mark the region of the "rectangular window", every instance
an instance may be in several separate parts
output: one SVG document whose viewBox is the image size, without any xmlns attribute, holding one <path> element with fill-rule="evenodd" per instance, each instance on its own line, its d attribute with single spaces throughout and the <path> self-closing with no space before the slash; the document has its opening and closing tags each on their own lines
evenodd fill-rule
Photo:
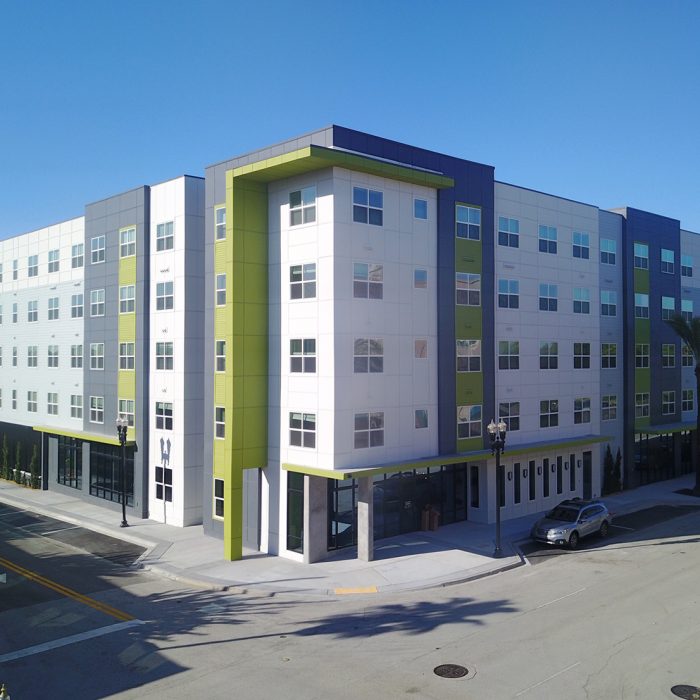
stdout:
<svg viewBox="0 0 700 700">
<path fill-rule="evenodd" d="M 310 339 L 290 339 L 290 372 L 295 373 L 316 373 L 316 340 L 312 338 Z"/>
<path fill-rule="evenodd" d="M 118 399 L 118 414 L 119 418 L 126 419 L 128 427 L 134 427 L 135 401 L 130 399 Z"/>
<path fill-rule="evenodd" d="M 634 242 L 634 268 L 641 269 L 648 269 L 648 245 L 646 244 Z"/>
<path fill-rule="evenodd" d="M 76 294 L 71 296 L 71 318 L 83 318 L 83 294 Z"/>
<path fill-rule="evenodd" d="M 671 250 L 661 248 L 661 272 L 668 274 L 674 274 L 675 270 L 675 252 Z"/>
<path fill-rule="evenodd" d="M 684 319 L 689 322 L 692 320 L 693 314 L 693 301 L 688 299 L 681 299 L 681 314 Z M 1 307 L 0 310 L 1 313 Z"/>
<path fill-rule="evenodd" d="M 136 227 L 128 227 L 119 231 L 120 249 L 120 258 L 135 256 L 136 234 Z"/>
<path fill-rule="evenodd" d="M 133 342 L 119 343 L 119 370 L 135 370 L 135 343 Z"/>
<path fill-rule="evenodd" d="M 591 421 L 590 398 L 574 398 L 574 424 L 590 423 Z"/>
<path fill-rule="evenodd" d="M 155 414 L 156 422 L 156 429 L 165 430 L 173 430 L 173 414 L 172 403 L 160 402 L 156 402 Z"/>
<path fill-rule="evenodd" d="M 683 254 L 681 256 L 681 275 L 687 277 L 693 277 L 693 260 L 692 256 Z"/>
<path fill-rule="evenodd" d="M 457 435 L 458 439 L 467 439 L 481 436 L 482 432 L 482 405 L 465 405 L 457 407 Z"/>
<path fill-rule="evenodd" d="M 224 519 L 224 481 L 221 479 L 214 478 L 213 517 Z"/>
<path fill-rule="evenodd" d="M 156 370 L 173 370 L 174 366 L 173 349 L 173 342 L 156 342 Z"/>
<path fill-rule="evenodd" d="M 156 310 L 168 310 L 173 309 L 174 304 L 173 281 L 167 281 L 165 282 L 160 282 L 156 284 Z"/>
<path fill-rule="evenodd" d="M 119 287 L 119 314 L 134 313 L 135 311 L 135 285 L 128 285 Z"/>
<path fill-rule="evenodd" d="M 38 367 L 38 346 L 27 346 L 27 367 L 32 368 Z"/>
<path fill-rule="evenodd" d="M 70 400 L 70 414 L 71 418 L 78 419 L 82 419 L 83 415 L 83 399 L 82 395 L 71 395 Z"/>
<path fill-rule="evenodd" d="M 675 412 L 675 391 L 662 391 L 662 415 L 673 415 Z"/>
<path fill-rule="evenodd" d="M 12 266 L 13 270 L 13 280 L 17 280 L 18 278 L 18 260 L 15 259 Z"/>
<path fill-rule="evenodd" d="M 693 367 L 695 364 L 693 355 L 689 347 L 683 344 L 681 349 L 682 359 L 682 367 Z"/>
<path fill-rule="evenodd" d="M 49 368 L 59 368 L 59 345 L 49 345 L 48 350 L 47 363 Z"/>
<path fill-rule="evenodd" d="M 587 288 L 581 288 L 573 287 L 573 312 L 580 314 L 590 314 L 590 290 Z"/>
<path fill-rule="evenodd" d="M 428 204 L 427 200 L 418 198 L 414 198 L 414 219 L 427 220 L 428 218 Z"/>
<path fill-rule="evenodd" d="M 456 339 L 457 363 L 457 372 L 481 372 L 481 340 L 471 340 Z"/>
<path fill-rule="evenodd" d="M 17 346 L 13 347 L 12 358 L 12 366 L 15 367 L 17 366 L 17 361 L 18 351 Z"/>
<path fill-rule="evenodd" d="M 3 308 L 1 304 L 0 306 L 0 325 L 2 324 L 3 316 L 3 312 L 2 314 Z"/>
<path fill-rule="evenodd" d="M 635 293 L 635 317 L 638 318 L 649 319 L 649 295 L 641 293 Z"/>
<path fill-rule="evenodd" d="M 226 273 L 216 274 L 216 306 L 224 306 L 226 303 Z"/>
<path fill-rule="evenodd" d="M 517 248 L 519 247 L 519 220 L 505 217 L 499 217 L 498 222 L 498 244 L 502 246 Z"/>
<path fill-rule="evenodd" d="M 617 292 L 609 290 L 601 290 L 601 315 L 604 316 L 612 317 L 616 316 L 617 300 Z"/>
<path fill-rule="evenodd" d="M 296 412 L 289 412 L 289 442 L 291 446 L 311 448 L 315 448 L 316 444 L 316 415 L 312 414 Z"/>
<path fill-rule="evenodd" d="M 501 308 L 519 308 L 519 284 L 518 280 L 499 279 L 498 284 L 498 306 Z"/>
<path fill-rule="evenodd" d="M 104 343 L 90 343 L 90 370 L 104 370 Z"/>
<path fill-rule="evenodd" d="M 534 460 L 528 461 L 528 480 L 529 500 L 531 501 L 535 500 L 536 496 L 536 464 Z"/>
<path fill-rule="evenodd" d="M 100 289 L 98 290 L 91 290 L 90 295 L 90 305 L 91 317 L 105 316 L 105 289 Z"/>
<path fill-rule="evenodd" d="M 635 418 L 640 418 L 649 417 L 649 395 L 648 391 L 643 393 L 635 393 Z"/>
<path fill-rule="evenodd" d="M 553 284 L 543 283 L 539 283 L 539 310 L 544 311 L 552 311 L 556 312 L 558 309 L 558 286 Z"/>
<path fill-rule="evenodd" d="M 156 499 L 167 502 L 172 502 L 173 498 L 172 488 L 172 469 L 167 467 L 155 466 Z"/>
<path fill-rule="evenodd" d="M 383 265 L 363 263 L 353 263 L 353 298 L 383 299 Z"/>
<path fill-rule="evenodd" d="M 543 478 L 542 482 L 543 496 L 545 498 L 549 497 L 550 485 L 549 463 L 549 459 L 544 458 L 542 464 Z"/>
<path fill-rule="evenodd" d="M 617 396 L 613 395 L 603 395 L 601 398 L 601 420 L 605 421 L 610 420 L 615 420 L 617 417 Z"/>
<path fill-rule="evenodd" d="M 220 206 L 215 208 L 214 212 L 215 214 L 215 237 L 217 241 L 226 239 L 226 210 L 225 206 Z"/>
<path fill-rule="evenodd" d="M 159 251 L 171 250 L 174 246 L 174 232 L 173 234 L 174 225 L 173 221 L 157 224 L 156 231 L 156 250 Z"/>
<path fill-rule="evenodd" d="M 12 306 L 12 321 L 13 323 L 17 323 L 18 319 L 18 303 L 14 302 Z"/>
<path fill-rule="evenodd" d="M 480 274 L 456 272 L 456 305 L 480 306 L 481 282 L 481 278 Z"/>
<path fill-rule="evenodd" d="M 554 254 L 557 254 L 557 229 L 554 227 L 543 225 L 539 225 L 538 232 L 539 230 L 539 252 Z"/>
<path fill-rule="evenodd" d="M 481 226 L 481 209 L 458 204 L 456 206 L 456 237 L 471 240 L 480 240 Z"/>
<path fill-rule="evenodd" d="M 3 281 L 3 265 L 4 264 L 0 263 L 0 283 L 4 282 Z"/>
<path fill-rule="evenodd" d="M 662 296 L 661 313 L 662 320 L 670 320 L 675 313 L 675 298 L 673 297 Z"/>
<path fill-rule="evenodd" d="M 71 368 L 83 368 L 83 344 L 77 345 L 71 345 Z"/>
<path fill-rule="evenodd" d="M 414 423 L 415 429 L 421 429 L 428 428 L 428 411 L 425 409 L 416 409 L 414 413 Z"/>
<path fill-rule="evenodd" d="M 354 341 L 354 373 L 382 373 L 383 369 L 384 353 L 383 340 L 376 338 L 356 338 Z"/>
<path fill-rule="evenodd" d="M 498 348 L 498 367 L 502 370 L 515 370 L 519 369 L 519 341 L 499 341 Z"/>
<path fill-rule="evenodd" d="M 103 263 L 105 260 L 105 235 L 94 237 L 91 240 L 91 264 Z"/>
<path fill-rule="evenodd" d="M 358 449 L 384 446 L 384 412 L 371 412 L 369 413 L 356 413 L 354 417 L 354 448 Z"/>
<path fill-rule="evenodd" d="M 615 265 L 616 263 L 616 259 L 617 245 L 616 240 L 601 238 L 600 241 L 600 260 L 602 264 Z"/>
<path fill-rule="evenodd" d="M 37 391 L 27 391 L 27 412 L 37 412 L 38 408 Z"/>
<path fill-rule="evenodd" d="M 428 355 L 428 339 L 414 339 L 414 359 L 427 359 Z"/>
<path fill-rule="evenodd" d="M 27 318 L 28 322 L 38 322 L 38 300 L 28 301 Z"/>
<path fill-rule="evenodd" d="M 84 265 L 84 243 L 72 245 L 71 252 L 71 266 L 73 269 L 78 268 L 82 268 Z"/>
<path fill-rule="evenodd" d="M 558 495 L 562 494 L 563 488 L 563 459 L 561 456 L 557 456 L 556 465 L 556 492 Z"/>
<path fill-rule="evenodd" d="M 416 268 L 414 271 L 414 288 L 419 289 L 426 289 L 428 285 L 428 273 L 426 269 Z"/>
<path fill-rule="evenodd" d="M 612 369 L 617 367 L 617 343 L 602 343 L 601 348 L 601 369 Z"/>
<path fill-rule="evenodd" d="M 589 235 L 588 233 L 573 231 L 573 245 L 572 252 L 574 258 L 589 259 L 590 244 L 589 239 Z"/>
<path fill-rule="evenodd" d="M 226 340 L 216 340 L 215 343 L 215 372 L 226 372 Z"/>
<path fill-rule="evenodd" d="M 225 439 L 225 407 L 215 406 L 215 439 Z"/>
<path fill-rule="evenodd" d="M 691 388 L 686 390 L 682 390 L 682 411 L 685 412 L 694 411 L 694 392 Z"/>
<path fill-rule="evenodd" d="M 501 402 L 499 405 L 499 419 L 502 419 L 505 423 L 509 432 L 519 430 L 520 424 L 519 425 L 520 415 L 520 402 Z"/>
<path fill-rule="evenodd" d="M 635 367 L 638 369 L 649 368 L 649 344 L 639 344 L 639 343 L 635 345 Z"/>
<path fill-rule="evenodd" d="M 316 263 L 306 263 L 308 264 L 290 266 L 290 299 L 316 298 Z"/>
<path fill-rule="evenodd" d="M 573 364 L 574 369 L 590 369 L 590 343 L 576 342 L 574 343 Z"/>
<path fill-rule="evenodd" d="M 675 360 L 676 348 L 675 344 L 662 344 L 662 368 L 675 368 Z"/>
<path fill-rule="evenodd" d="M 353 187 L 353 222 L 369 224 L 379 226 L 383 226 L 383 192 L 359 187 Z"/>
<path fill-rule="evenodd" d="M 48 299 L 48 320 L 59 320 L 59 297 L 53 297 Z"/>
<path fill-rule="evenodd" d="M 513 501 L 515 505 L 521 503 L 521 466 L 519 462 L 515 462 L 513 466 Z"/>
<path fill-rule="evenodd" d="M 104 397 L 96 396 L 89 396 L 90 410 L 90 422 L 100 424 L 104 423 Z"/>
<path fill-rule="evenodd" d="M 545 342 L 540 342 L 540 369 L 547 370 L 554 369 L 558 369 L 558 342 Z"/>
<path fill-rule="evenodd" d="M 316 221 L 316 186 L 310 186 L 299 190 L 294 191 L 289 193 L 289 225 L 294 226 L 302 224 L 311 223 Z"/>
<path fill-rule="evenodd" d="M 17 390 L 13 389 L 12 392 L 12 409 L 15 410 L 17 409 Z"/>
<path fill-rule="evenodd" d="M 50 415 L 58 415 L 58 394 L 54 392 L 47 392 L 47 413 Z"/>
<path fill-rule="evenodd" d="M 32 255 L 28 257 L 27 268 L 27 277 L 34 277 L 38 276 L 38 255 Z"/>
<path fill-rule="evenodd" d="M 59 249 L 56 249 L 48 251 L 48 273 L 58 272 L 60 263 L 59 260 L 59 256 L 60 252 Z"/>
<path fill-rule="evenodd" d="M 558 426 L 558 400 L 545 400 L 540 402 L 540 427 L 543 428 L 554 427 Z M 545 482 L 547 479 L 549 474 L 545 474 Z"/>
</svg>

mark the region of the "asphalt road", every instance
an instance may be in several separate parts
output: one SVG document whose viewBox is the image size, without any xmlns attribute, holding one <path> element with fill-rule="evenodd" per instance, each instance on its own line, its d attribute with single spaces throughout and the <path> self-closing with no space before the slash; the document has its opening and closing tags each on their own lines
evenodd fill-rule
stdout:
<svg viewBox="0 0 700 700">
<path fill-rule="evenodd" d="M 657 512 L 639 516 L 638 529 L 621 530 L 608 540 L 588 543 L 585 548 L 464 585 L 388 596 L 372 595 L 305 599 L 301 596 L 197 592 L 82 551 L 44 534 L 3 525 L 0 558 L 29 575 L 8 569 L 8 584 L 0 586 L 3 600 L 12 587 L 13 604 L 0 608 L 0 682 L 6 682 L 14 700 L 118 698 L 296 699 L 419 698 L 447 700 L 455 698 L 599 699 L 603 700 L 672 698 L 670 688 L 678 683 L 700 685 L 697 636 L 700 629 L 700 594 L 696 578 L 700 560 L 700 514 L 695 511 L 660 520 Z M 460 679 L 438 677 L 432 670 L 442 664 L 461 664 L 468 672 Z"/>
</svg>

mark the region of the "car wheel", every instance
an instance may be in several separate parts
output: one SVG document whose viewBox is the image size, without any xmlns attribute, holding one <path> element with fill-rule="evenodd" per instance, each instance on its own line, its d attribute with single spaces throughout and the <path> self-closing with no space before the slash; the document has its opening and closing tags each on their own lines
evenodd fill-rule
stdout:
<svg viewBox="0 0 700 700">
<path fill-rule="evenodd" d="M 578 534 L 575 530 L 570 536 L 568 544 L 570 549 L 574 550 L 578 547 L 579 541 L 579 536 Z"/>
<path fill-rule="evenodd" d="M 604 538 L 608 536 L 609 532 L 609 524 L 607 521 L 603 521 L 603 522 L 600 527 L 599 533 L 600 537 Z"/>
</svg>

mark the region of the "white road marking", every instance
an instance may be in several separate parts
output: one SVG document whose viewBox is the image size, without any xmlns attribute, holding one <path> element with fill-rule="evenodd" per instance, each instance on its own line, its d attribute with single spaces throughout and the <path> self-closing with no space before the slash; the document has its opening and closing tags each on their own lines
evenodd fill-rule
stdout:
<svg viewBox="0 0 700 700">
<path fill-rule="evenodd" d="M 566 595 L 560 597 L 538 606 L 534 609 L 539 609 L 547 606 L 567 598 L 577 594 L 587 589 L 584 587 Z"/>
<path fill-rule="evenodd" d="M 57 533 L 59 532 L 63 532 L 67 530 L 78 529 L 80 529 L 80 526 L 71 526 L 69 527 L 61 528 L 48 531 L 42 533 L 38 533 L 44 536 Z"/>
<path fill-rule="evenodd" d="M 53 649 L 58 648 L 127 629 L 144 623 L 139 620 L 130 620 L 84 632 L 79 634 L 73 635 L 5 654 L 0 656 L 0 664 L 6 662 L 45 652 Z"/>
<path fill-rule="evenodd" d="M 580 662 L 576 662 L 576 663 L 569 666 L 537 683 L 522 690 L 514 696 L 517 697 L 522 695 L 528 692 L 533 689 L 538 687 L 560 675 L 574 668 L 580 664 Z"/>
<path fill-rule="evenodd" d="M 612 524 L 611 527 L 630 531 L 634 531 L 636 529 L 631 527 L 621 526 L 616 524 Z"/>
</svg>

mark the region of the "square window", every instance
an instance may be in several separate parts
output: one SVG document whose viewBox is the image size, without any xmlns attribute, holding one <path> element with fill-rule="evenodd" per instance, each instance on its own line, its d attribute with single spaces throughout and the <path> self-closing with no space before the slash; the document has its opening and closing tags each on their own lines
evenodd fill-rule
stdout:
<svg viewBox="0 0 700 700">
<path fill-rule="evenodd" d="M 295 373 L 316 373 L 316 339 L 303 338 L 298 339 L 290 339 L 290 372 Z"/>
<path fill-rule="evenodd" d="M 539 252 L 553 254 L 557 254 L 557 231 L 556 227 L 543 225 L 539 225 L 538 229 L 539 237 L 538 241 L 539 243 Z"/>
<path fill-rule="evenodd" d="M 465 405 L 457 407 L 457 439 L 464 439 L 481 437 L 482 431 L 482 405 Z"/>
<path fill-rule="evenodd" d="M 104 423 L 104 397 L 92 396 L 89 398 L 90 404 L 90 422 L 100 424 Z"/>
<path fill-rule="evenodd" d="M 519 341 L 499 341 L 498 346 L 498 366 L 499 370 L 515 370 L 519 369 Z"/>
<path fill-rule="evenodd" d="M 289 412 L 289 442 L 291 446 L 310 448 L 315 448 L 316 444 L 316 418 L 315 414 L 305 413 Z"/>
<path fill-rule="evenodd" d="M 540 428 L 546 428 L 558 426 L 558 400 L 545 400 L 540 402 Z"/>
<path fill-rule="evenodd" d="M 159 251 L 171 250 L 174 246 L 174 221 L 169 221 L 163 223 L 157 224 L 156 231 L 156 250 Z"/>
<path fill-rule="evenodd" d="M 119 370 L 135 370 L 135 343 L 133 342 L 119 343 Z"/>
<path fill-rule="evenodd" d="M 515 309 L 519 308 L 519 280 L 498 279 L 498 304 L 499 308 L 510 308 Z"/>
<path fill-rule="evenodd" d="M 294 226 L 308 223 L 312 223 L 316 221 L 316 186 L 311 186 L 289 193 L 289 225 Z"/>
<path fill-rule="evenodd" d="M 600 260 L 602 264 L 615 265 L 616 263 L 617 241 L 613 239 L 600 238 Z"/>
<path fill-rule="evenodd" d="M 369 413 L 356 413 L 354 419 L 354 445 L 355 449 L 378 447 L 384 446 L 384 412 L 371 412 Z"/>
<path fill-rule="evenodd" d="M 539 283 L 539 310 L 556 312 L 558 309 L 558 286 L 554 284 L 544 283 Z"/>
<path fill-rule="evenodd" d="M 119 310 L 120 314 L 133 313 L 135 312 L 135 285 L 127 285 L 119 288 Z"/>
<path fill-rule="evenodd" d="M 558 369 L 558 342 L 545 342 L 540 342 L 540 369 L 545 370 L 554 369 Z"/>
<path fill-rule="evenodd" d="M 499 420 L 503 420 L 505 423 L 509 432 L 515 431 L 519 430 L 520 410 L 520 402 L 499 402 Z"/>
<path fill-rule="evenodd" d="M 368 263 L 353 263 L 353 294 L 354 298 L 383 299 L 383 265 Z"/>
<path fill-rule="evenodd" d="M 91 290 L 90 295 L 90 303 L 91 317 L 104 316 L 105 314 L 105 292 L 104 288 L 99 290 Z"/>
<path fill-rule="evenodd" d="M 481 340 L 476 339 L 472 340 L 468 340 L 456 339 L 457 361 L 457 372 L 481 372 Z"/>
<path fill-rule="evenodd" d="M 165 310 L 171 310 L 174 306 L 173 281 L 167 281 L 165 282 L 160 282 L 156 284 L 156 308 L 158 311 Z"/>
<path fill-rule="evenodd" d="M 414 219 L 428 220 L 428 204 L 427 200 L 418 198 L 414 198 Z"/>
<path fill-rule="evenodd" d="M 481 236 L 481 209 L 464 205 L 456 204 L 456 237 L 471 240 L 480 240 Z"/>
<path fill-rule="evenodd" d="M 498 222 L 498 244 L 502 246 L 517 248 L 519 247 L 519 220 L 505 217 L 499 217 Z"/>
<path fill-rule="evenodd" d="M 383 373 L 384 352 L 383 340 L 376 338 L 360 338 L 354 340 L 354 373 Z"/>
<path fill-rule="evenodd" d="M 480 274 L 456 272 L 456 305 L 481 306 L 481 278 Z"/>
<path fill-rule="evenodd" d="M 165 430 L 173 430 L 173 407 L 172 403 L 162 402 L 156 402 L 155 416 L 156 420 L 156 429 Z"/>
<path fill-rule="evenodd" d="M 290 299 L 316 298 L 316 263 L 306 263 L 308 264 L 290 266 Z"/>
<path fill-rule="evenodd" d="M 77 345 L 71 345 L 71 368 L 83 368 L 83 344 Z"/>
<path fill-rule="evenodd" d="M 380 191 L 357 187 L 353 187 L 353 222 L 379 226 L 383 226 L 383 193 Z"/>
<path fill-rule="evenodd" d="M 173 370 L 174 366 L 173 349 L 173 342 L 156 342 L 156 370 Z"/>
</svg>

